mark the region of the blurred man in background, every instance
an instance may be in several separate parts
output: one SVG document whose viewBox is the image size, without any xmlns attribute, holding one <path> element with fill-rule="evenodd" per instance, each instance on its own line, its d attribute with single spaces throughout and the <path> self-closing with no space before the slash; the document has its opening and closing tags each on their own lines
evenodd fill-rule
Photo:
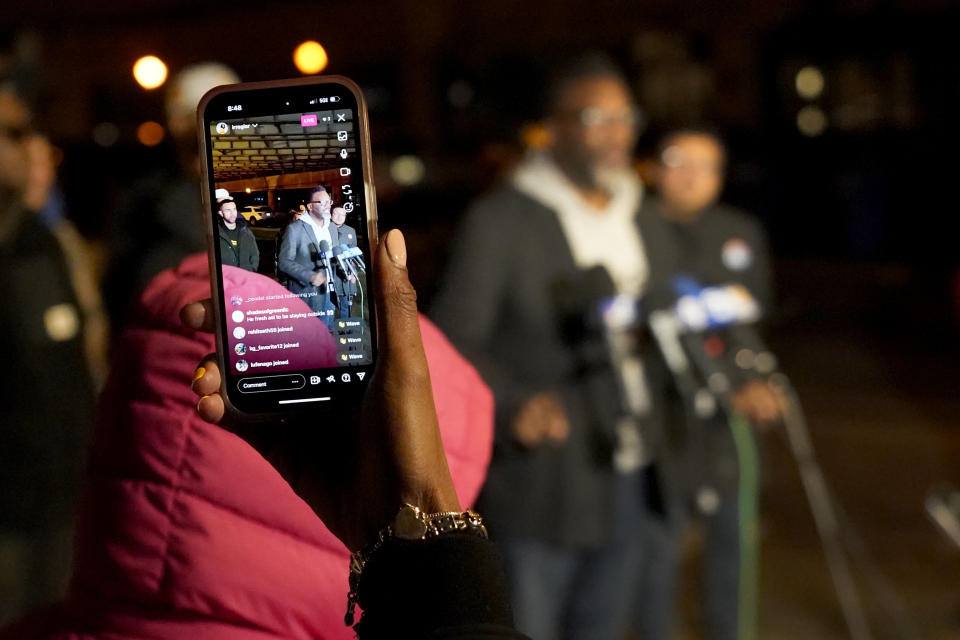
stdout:
<svg viewBox="0 0 960 640">
<path fill-rule="evenodd" d="M 342 207 L 334 207 L 331 212 L 333 223 L 337 226 L 339 239 L 341 244 L 345 244 L 349 247 L 356 247 L 357 243 L 356 232 L 352 226 L 345 224 L 346 218 L 346 210 Z"/>
<path fill-rule="evenodd" d="M 36 209 L 44 200 L 35 157 L 37 140 L 31 129 L 31 114 L 14 87 L 0 76 L 0 302 L 0 352 L 3 358 L 0 388 L 3 416 L 0 422 L 0 623 L 61 595 L 70 571 L 71 540 L 76 499 L 94 401 L 93 388 L 84 340 L 86 316 L 71 275 L 71 263 L 58 238 L 38 216 Z"/>
<path fill-rule="evenodd" d="M 654 466 L 656 419 L 652 414 L 644 364 L 635 349 L 624 357 L 612 357 L 603 332 L 589 325 L 603 299 L 616 293 L 637 298 L 648 288 L 648 265 L 636 220 L 642 198 L 642 187 L 630 164 L 637 133 L 637 110 L 622 74 L 604 57 L 589 56 L 560 67 L 547 92 L 544 116 L 551 143 L 547 150 L 528 155 L 505 184 L 473 205 L 465 217 L 444 284 L 432 309 L 434 319 L 475 365 L 495 392 L 497 412 L 495 449 L 481 503 L 505 560 L 519 630 L 539 640 L 559 638 L 619 639 L 624 635 L 633 594 L 645 560 L 658 558 L 658 537 L 646 535 L 660 515 L 659 476 Z M 643 608 L 656 616 L 670 598 L 653 589 L 654 596 Z"/>
<path fill-rule="evenodd" d="M 117 327 L 124 318 L 127 308 L 154 276 L 164 269 L 174 267 L 189 254 L 205 250 L 203 219 L 207 219 L 198 196 L 200 185 L 200 162 L 196 129 L 196 109 L 202 95 L 215 86 L 234 83 L 240 80 L 232 70 L 219 63 L 202 63 L 186 67 L 171 80 L 165 98 L 167 124 L 176 154 L 176 162 L 143 178 L 129 190 L 121 206 L 112 217 L 108 246 L 112 252 L 103 285 L 104 295 L 112 326 Z"/>
<path fill-rule="evenodd" d="M 222 264 L 234 266 L 254 272 L 258 269 L 260 257 L 255 237 L 248 224 L 238 213 L 236 204 L 234 200 L 226 189 L 217 189 L 215 194 L 216 200 L 216 211 L 219 216 L 218 227 Z"/>
<path fill-rule="evenodd" d="M 679 130 L 665 136 L 659 146 L 656 176 L 657 196 L 646 200 L 640 218 L 653 276 L 668 285 L 677 276 L 691 277 L 702 286 L 742 284 L 759 304 L 762 312 L 768 315 L 772 302 L 770 264 L 765 236 L 757 223 L 733 207 L 717 203 L 724 184 L 726 151 L 719 137 L 709 130 Z M 738 512 L 738 457 L 727 416 L 722 411 L 705 420 L 681 408 L 681 403 L 671 408 L 675 419 L 684 425 L 672 431 L 686 434 L 686 439 L 672 438 L 678 448 L 673 457 L 688 459 L 682 504 L 672 511 L 681 513 L 691 504 L 705 516 L 706 544 L 704 552 L 703 597 L 707 636 L 713 640 L 735 640 L 745 626 L 754 624 L 752 620 L 739 620 L 738 600 L 745 582 L 755 578 L 741 574 L 741 553 L 754 553 L 754 549 L 740 549 L 744 539 Z M 750 419 L 756 425 L 771 424 L 780 418 L 780 399 L 764 382 L 754 380 L 733 391 L 732 410 Z M 640 592 L 637 603 L 643 603 L 649 594 Z M 678 541 L 683 534 L 679 531 L 669 538 Z"/>
</svg>

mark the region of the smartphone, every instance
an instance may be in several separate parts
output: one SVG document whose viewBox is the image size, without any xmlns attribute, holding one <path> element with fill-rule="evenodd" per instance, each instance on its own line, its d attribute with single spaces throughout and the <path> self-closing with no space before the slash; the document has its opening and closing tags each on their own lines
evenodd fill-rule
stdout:
<svg viewBox="0 0 960 640">
<path fill-rule="evenodd" d="M 292 413 L 345 408 L 360 402 L 376 362 L 377 352 L 373 278 L 366 275 L 377 240 L 377 219 L 366 108 L 362 92 L 352 80 L 336 76 L 229 85 L 215 88 L 204 96 L 198 108 L 204 207 L 223 396 L 229 412 L 251 417 L 272 417 Z"/>
</svg>

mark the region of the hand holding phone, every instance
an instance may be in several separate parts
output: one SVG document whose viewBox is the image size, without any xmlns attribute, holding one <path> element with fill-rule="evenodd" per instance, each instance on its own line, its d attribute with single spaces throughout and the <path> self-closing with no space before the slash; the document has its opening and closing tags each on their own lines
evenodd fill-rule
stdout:
<svg viewBox="0 0 960 640">
<path fill-rule="evenodd" d="M 202 98 L 198 111 L 207 232 L 222 395 L 227 411 L 238 416 L 268 418 L 297 413 L 313 415 L 359 404 L 376 360 L 375 285 L 344 270 L 343 261 L 364 269 L 364 257 L 377 242 L 376 211 L 367 120 L 363 97 L 357 85 L 346 78 L 333 76 L 217 87 Z M 338 257 L 349 244 L 350 259 Z"/>
<path fill-rule="evenodd" d="M 259 421 L 239 422 L 225 412 L 217 357 L 202 362 L 192 388 L 201 396 L 196 410 L 206 421 L 221 424 L 241 436 L 270 461 L 340 540 L 352 551 L 367 545 L 404 502 L 414 504 L 431 513 L 461 510 L 448 469 L 439 430 L 428 368 L 421 338 L 414 290 L 406 274 L 406 250 L 401 232 L 395 230 L 388 233 L 378 249 L 371 273 L 378 292 L 377 309 L 382 335 L 382 350 L 367 394 L 360 407 L 312 418 L 302 416 L 284 420 L 283 424 Z M 195 330 L 211 331 L 214 327 L 212 301 L 188 304 L 180 313 L 185 325 Z M 338 428 L 325 429 L 324 421 L 334 422 Z"/>
</svg>

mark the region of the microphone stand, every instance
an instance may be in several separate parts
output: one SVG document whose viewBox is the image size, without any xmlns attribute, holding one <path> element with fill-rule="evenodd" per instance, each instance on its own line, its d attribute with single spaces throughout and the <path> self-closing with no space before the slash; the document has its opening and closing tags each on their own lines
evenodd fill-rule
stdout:
<svg viewBox="0 0 960 640">
<path fill-rule="evenodd" d="M 776 361 L 746 326 L 736 326 L 731 335 L 744 341 L 752 356 L 736 362 L 743 370 L 752 370 L 779 391 L 786 402 L 782 420 L 789 450 L 796 464 L 847 628 L 853 640 L 873 640 L 873 636 L 851 569 L 851 556 L 856 560 L 901 638 L 915 640 L 920 637 L 900 597 L 879 568 L 831 491 L 816 457 L 799 397 L 786 375 L 776 370 Z M 741 530 L 742 544 L 756 535 L 756 452 L 747 419 L 732 411 L 733 384 L 717 357 L 708 355 L 704 350 L 705 341 L 700 334 L 681 332 L 679 323 L 670 312 L 656 311 L 650 315 L 651 332 L 682 394 L 694 394 L 690 399 L 708 392 L 727 413 L 740 468 L 740 517 L 745 526 Z M 755 637 L 756 581 L 748 578 L 755 575 L 755 555 L 741 553 L 741 590 L 739 617 L 742 622 L 741 638 Z"/>
</svg>

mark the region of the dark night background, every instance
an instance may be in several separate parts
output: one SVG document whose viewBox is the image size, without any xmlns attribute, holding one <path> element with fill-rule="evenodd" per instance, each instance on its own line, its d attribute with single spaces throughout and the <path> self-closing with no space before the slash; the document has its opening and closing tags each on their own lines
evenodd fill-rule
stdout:
<svg viewBox="0 0 960 640">
<path fill-rule="evenodd" d="M 245 82 L 298 76 L 290 54 L 301 40 L 319 40 L 330 55 L 326 71 L 356 78 L 368 95 L 382 230 L 399 225 L 408 235 L 414 280 L 426 310 L 457 221 L 467 203 L 493 181 L 523 149 L 519 132 L 536 114 L 539 79 L 560 54 L 597 49 L 613 54 L 627 72 L 649 124 L 638 148 L 638 162 L 650 156 L 657 133 L 678 125 L 709 122 L 725 133 L 731 156 L 725 199 L 757 215 L 771 237 L 780 310 L 769 326 L 770 339 L 801 394 L 824 469 L 849 515 L 908 607 L 920 638 L 960 638 L 960 552 L 925 518 L 923 498 L 936 484 L 960 484 L 957 371 L 960 294 L 956 183 L 960 70 L 956 48 L 960 6 L 947 0 L 826 2 L 772 0 L 529 2 L 498 0 L 474 3 L 435 0 L 201 3 L 173 0 L 50 3 L 7 0 L 0 15 L 0 30 L 31 33 L 39 123 L 64 153 L 60 173 L 71 217 L 102 255 L 111 213 L 126 185 L 151 167 L 171 161 L 166 144 L 148 148 L 138 143 L 134 131 L 143 120 L 163 121 L 162 89 L 146 92 L 135 83 L 129 69 L 142 54 L 159 55 L 173 74 L 188 64 L 214 59 L 233 67 Z M 845 631 L 802 490 L 783 438 L 773 432 L 761 438 L 765 464 L 760 638 L 842 638 Z M 690 569 L 683 593 L 678 637 L 697 638 L 696 572 Z M 403 186 L 391 178 L 391 161 L 406 154 L 418 157 L 426 168 L 422 182 Z M 797 72 L 810 64 L 822 70 L 826 89 L 814 100 L 801 99 L 793 83 Z M 806 107 L 819 108 L 827 127 L 815 136 L 798 130 L 798 113 Z M 119 126 L 120 140 L 107 148 L 93 142 L 92 129 L 105 121 Z M 877 637 L 898 637 L 892 624 L 877 624 Z M 886 606 L 868 598 L 870 612 L 882 621 Z M 691 566 L 699 550 L 696 531 L 687 546 Z"/>
</svg>

